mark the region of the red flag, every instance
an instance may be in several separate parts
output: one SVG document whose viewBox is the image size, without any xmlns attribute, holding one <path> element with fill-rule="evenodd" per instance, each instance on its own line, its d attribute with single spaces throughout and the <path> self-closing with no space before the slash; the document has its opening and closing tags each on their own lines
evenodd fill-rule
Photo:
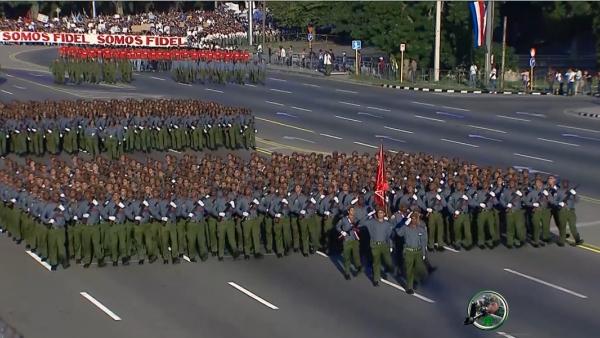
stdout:
<svg viewBox="0 0 600 338">
<path fill-rule="evenodd" d="M 388 190 L 388 185 L 387 180 L 385 176 L 385 167 L 383 145 L 380 146 L 378 157 L 378 164 L 376 181 L 375 192 L 375 201 L 378 206 L 385 207 L 385 197 Z"/>
</svg>

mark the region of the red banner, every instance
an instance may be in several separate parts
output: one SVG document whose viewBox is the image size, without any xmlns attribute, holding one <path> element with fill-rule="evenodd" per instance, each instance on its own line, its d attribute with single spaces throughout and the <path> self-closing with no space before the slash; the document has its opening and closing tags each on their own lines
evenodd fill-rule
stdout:
<svg viewBox="0 0 600 338">
<path fill-rule="evenodd" d="M 187 37 L 160 36 L 138 35 L 114 34 L 94 34 L 72 33 L 59 33 L 39 32 L 17 31 L 0 31 L 0 42 L 13 43 L 29 43 L 62 44 L 95 45 L 116 46 L 143 47 L 161 47 L 166 48 L 183 47 L 187 47 Z"/>
</svg>

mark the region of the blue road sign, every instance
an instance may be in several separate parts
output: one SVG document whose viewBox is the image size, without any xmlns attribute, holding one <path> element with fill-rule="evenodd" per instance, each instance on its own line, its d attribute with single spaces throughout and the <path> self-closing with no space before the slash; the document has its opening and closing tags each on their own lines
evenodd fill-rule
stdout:
<svg viewBox="0 0 600 338">
<path fill-rule="evenodd" d="M 532 67 L 532 68 L 536 66 L 535 58 L 531 57 L 533 58 L 530 58 L 529 63 L 530 67 Z"/>
<path fill-rule="evenodd" d="M 313 35 L 312 33 L 308 33 L 307 36 L 307 40 L 309 41 L 313 41 Z"/>
<path fill-rule="evenodd" d="M 355 50 L 360 50 L 361 48 L 361 40 L 353 40 L 352 43 L 352 49 Z"/>
</svg>

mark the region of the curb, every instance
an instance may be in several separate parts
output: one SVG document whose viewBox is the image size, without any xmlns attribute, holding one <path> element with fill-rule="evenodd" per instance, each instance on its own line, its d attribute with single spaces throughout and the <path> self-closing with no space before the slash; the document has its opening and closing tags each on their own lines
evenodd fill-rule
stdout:
<svg viewBox="0 0 600 338">
<path fill-rule="evenodd" d="M 450 89 L 428 88 L 415 87 L 395 85 L 382 84 L 381 87 L 393 89 L 404 90 L 420 91 L 425 92 L 451 93 L 470 94 L 493 94 L 488 90 L 460 90 Z M 551 96 L 552 94 L 544 92 L 536 92 L 528 93 L 524 92 L 506 91 L 499 91 L 495 94 L 500 95 L 530 95 L 543 96 L 547 95 Z"/>
<path fill-rule="evenodd" d="M 600 118 L 600 114 L 588 113 L 581 112 L 577 112 L 578 115 L 582 117 L 595 118 Z"/>
</svg>

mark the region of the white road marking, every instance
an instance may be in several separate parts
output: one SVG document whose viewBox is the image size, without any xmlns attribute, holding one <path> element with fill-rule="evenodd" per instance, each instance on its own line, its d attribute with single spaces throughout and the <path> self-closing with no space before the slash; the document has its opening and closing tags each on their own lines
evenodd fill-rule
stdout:
<svg viewBox="0 0 600 338">
<path fill-rule="evenodd" d="M 482 135 L 474 134 L 469 134 L 468 136 L 471 138 L 476 138 L 488 140 L 498 142 L 502 142 L 502 140 L 488 137 Z"/>
<path fill-rule="evenodd" d="M 363 112 L 359 112 L 356 114 L 361 115 L 363 115 L 372 117 L 381 119 L 382 118 L 384 117 L 377 115 L 369 113 Z"/>
<path fill-rule="evenodd" d="M 277 89 L 271 88 L 269 90 L 273 91 L 278 92 L 289 94 L 293 93 L 290 91 Z"/>
<path fill-rule="evenodd" d="M 344 117 L 337 115 L 334 116 L 337 118 L 342 119 L 354 122 L 361 123 L 362 121 L 350 118 Z"/>
<path fill-rule="evenodd" d="M 449 246 L 443 246 L 445 249 L 455 253 L 458 253 L 461 252 Z"/>
<path fill-rule="evenodd" d="M 51 271 L 51 266 L 46 262 L 42 261 L 40 257 L 31 251 L 27 249 L 26 253 L 39 263 L 41 265 L 49 271 Z"/>
<path fill-rule="evenodd" d="M 315 84 L 303 83 L 302 84 L 302 85 L 307 86 L 313 87 L 320 88 L 321 86 Z"/>
<path fill-rule="evenodd" d="M 446 121 L 444 120 L 432 118 L 419 115 L 413 115 L 416 117 L 422 119 L 430 120 L 438 122 L 445 123 Z"/>
<path fill-rule="evenodd" d="M 391 282 L 382 278 L 380 281 L 385 284 L 402 291 L 405 292 L 407 291 L 401 286 L 397 284 Z M 421 295 L 417 293 L 415 293 L 411 296 L 413 296 L 429 303 L 435 303 L 435 301 L 431 299 Z"/>
<path fill-rule="evenodd" d="M 152 76 L 149 77 L 156 80 L 165 81 L 166 79 L 158 77 Z"/>
<path fill-rule="evenodd" d="M 471 147 L 478 148 L 479 146 L 477 145 L 466 143 L 461 142 L 448 139 L 443 138 L 439 139 L 445 142 L 448 142 Z"/>
<path fill-rule="evenodd" d="M 256 87 L 256 85 L 252 84 L 245 84 L 245 86 L 254 87 Z"/>
<path fill-rule="evenodd" d="M 301 138 L 289 136 L 283 136 L 283 139 L 292 140 L 297 140 L 305 142 L 314 144 L 315 143 L 314 141 Z"/>
<path fill-rule="evenodd" d="M 428 106 L 436 106 L 433 104 L 427 103 L 415 101 L 411 101 L 411 103 L 416 104 Z"/>
<path fill-rule="evenodd" d="M 542 161 L 549 162 L 553 163 L 555 161 L 547 159 L 533 156 L 518 153 L 514 153 L 514 155 L 527 158 L 534 159 Z"/>
<path fill-rule="evenodd" d="M 443 108 L 455 110 L 464 111 L 469 112 L 471 110 L 467 109 L 454 107 L 448 106 L 440 106 Z"/>
<path fill-rule="evenodd" d="M 289 107 L 293 109 L 309 112 L 312 112 L 312 110 L 298 107 L 293 106 Z"/>
<path fill-rule="evenodd" d="M 587 140 L 596 141 L 600 141 L 600 138 L 588 137 L 578 135 L 574 134 L 561 134 L 561 136 L 566 137 L 570 137 L 582 139 Z"/>
<path fill-rule="evenodd" d="M 316 253 L 321 256 L 324 257 L 326 257 L 327 259 L 328 255 L 322 252 L 317 250 Z"/>
<path fill-rule="evenodd" d="M 583 128 L 576 127 L 565 125 L 560 124 L 556 126 L 566 128 L 572 129 L 589 132 L 594 133 L 600 133 L 600 130 L 595 130 Z"/>
<path fill-rule="evenodd" d="M 398 139 L 396 139 L 386 135 L 375 135 L 376 138 L 380 138 L 389 140 L 402 143 L 406 143 L 406 141 Z"/>
<path fill-rule="evenodd" d="M 532 276 L 518 272 L 514 270 L 506 268 L 504 268 L 504 271 L 517 275 L 535 282 L 551 287 L 558 290 L 572 295 L 583 299 L 587 299 L 588 297 L 584 295 L 562 287 L 542 280 Z"/>
<path fill-rule="evenodd" d="M 537 113 L 523 112 L 515 112 L 515 114 L 522 115 L 524 115 L 536 117 L 546 118 L 546 115 L 541 113 Z"/>
<path fill-rule="evenodd" d="M 349 90 L 337 89 L 334 90 L 338 92 L 349 93 L 354 94 L 358 94 L 358 92 Z"/>
<path fill-rule="evenodd" d="M 577 227 L 586 227 L 591 226 L 600 225 L 600 221 L 595 221 L 593 222 L 577 223 Z"/>
<path fill-rule="evenodd" d="M 186 255 L 183 255 L 183 259 L 188 262 L 191 262 L 190 258 Z"/>
<path fill-rule="evenodd" d="M 6 75 L 9 77 L 13 78 L 16 76 L 8 74 Z"/>
<path fill-rule="evenodd" d="M 190 84 L 178 82 L 180 85 L 187 86 L 191 87 L 193 85 Z"/>
<path fill-rule="evenodd" d="M 391 110 L 386 108 L 381 108 L 369 106 L 367 108 L 369 109 L 381 111 L 388 112 L 392 111 Z"/>
<path fill-rule="evenodd" d="M 41 74 L 30 73 L 28 74 L 36 77 L 42 77 L 45 75 Z"/>
<path fill-rule="evenodd" d="M 294 118 L 298 118 L 297 116 L 289 113 L 281 112 L 276 112 L 276 115 L 286 116 Z"/>
<path fill-rule="evenodd" d="M 182 153 L 181 152 L 173 149 L 169 149 L 170 152 L 178 153 Z"/>
<path fill-rule="evenodd" d="M 519 118 L 513 117 L 502 115 L 496 115 L 496 116 L 501 118 L 514 120 L 526 122 L 531 122 L 531 120 Z"/>
<path fill-rule="evenodd" d="M 554 143 L 571 146 L 578 147 L 581 145 L 576 144 L 559 141 L 549 139 L 541 138 L 537 138 L 537 139 L 542 141 Z"/>
<path fill-rule="evenodd" d="M 275 81 L 286 82 L 288 81 L 284 79 L 274 78 L 267 78 L 270 80 Z"/>
<path fill-rule="evenodd" d="M 356 141 L 352 143 L 359 145 L 360 145 L 371 148 L 378 149 L 378 148 L 379 147 L 368 144 L 360 142 L 356 142 Z"/>
<path fill-rule="evenodd" d="M 413 132 L 411 131 L 395 128 L 387 126 L 384 126 L 384 128 L 391 130 L 392 130 L 404 133 L 413 134 Z"/>
<path fill-rule="evenodd" d="M 464 116 L 459 114 L 450 113 L 448 112 L 443 112 L 439 111 L 435 114 L 448 116 L 452 117 L 459 118 L 461 119 L 465 117 Z"/>
<path fill-rule="evenodd" d="M 509 338 L 516 338 L 516 337 L 509 334 L 505 332 L 499 331 L 501 332 L 498 332 L 496 333 L 504 337 Z"/>
<path fill-rule="evenodd" d="M 1 91 L 5 93 L 11 95 L 15 95 L 13 93 L 5 90 L 0 90 Z"/>
<path fill-rule="evenodd" d="M 279 103 L 271 101 L 264 100 L 266 101 L 264 102 L 271 104 L 279 106 L 284 106 L 284 104 Z"/>
<path fill-rule="evenodd" d="M 15 85 L 13 85 L 13 87 L 23 90 L 27 89 L 26 88 L 21 86 Z"/>
<path fill-rule="evenodd" d="M 112 311 L 100 302 L 86 292 L 80 292 L 80 295 L 87 299 L 89 301 L 94 305 L 104 312 L 106 314 L 116 321 L 121 321 L 121 318 L 118 316 Z"/>
<path fill-rule="evenodd" d="M 223 91 L 209 88 L 205 88 L 205 90 L 213 92 L 215 92 L 223 94 L 225 92 Z"/>
<path fill-rule="evenodd" d="M 323 136 L 336 139 L 340 140 L 343 138 L 336 136 L 330 135 L 328 134 L 320 133 L 321 136 Z"/>
<path fill-rule="evenodd" d="M 506 134 L 508 132 L 496 129 L 489 128 L 473 125 L 469 125 L 467 126 L 472 128 L 479 129 L 480 129 L 494 132 Z"/>
<path fill-rule="evenodd" d="M 239 291 L 252 298 L 262 304 L 274 310 L 278 310 L 279 308 L 271 303 L 267 301 L 253 293 L 239 285 L 233 282 L 228 282 L 229 285 L 235 288 Z"/>
<path fill-rule="evenodd" d="M 342 101 L 338 101 L 338 103 L 345 104 L 345 105 L 349 105 L 353 106 L 360 107 L 360 104 L 358 104 Z"/>
</svg>

